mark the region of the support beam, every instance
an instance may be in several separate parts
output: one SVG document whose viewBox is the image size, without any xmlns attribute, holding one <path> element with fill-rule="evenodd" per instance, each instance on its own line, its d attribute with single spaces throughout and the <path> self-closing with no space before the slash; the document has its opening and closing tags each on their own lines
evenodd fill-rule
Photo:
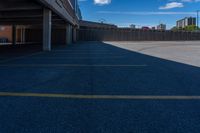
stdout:
<svg viewBox="0 0 200 133">
<path fill-rule="evenodd" d="M 43 15 L 43 50 L 46 51 L 51 51 L 51 29 L 52 27 L 51 28 L 52 23 L 51 21 L 52 17 L 52 13 L 51 10 L 50 10 L 46 8 L 44 8 Z"/>
<path fill-rule="evenodd" d="M 12 25 L 12 44 L 15 45 L 16 45 L 16 25 Z"/>
<path fill-rule="evenodd" d="M 37 0 L 41 3 L 52 10 L 55 13 L 66 21 L 67 21 L 75 25 L 76 24 L 74 20 L 76 17 L 74 13 L 74 11 L 71 6 L 68 0 L 61 1 L 59 0 Z"/>
<path fill-rule="evenodd" d="M 66 44 L 71 44 L 72 42 L 72 26 L 69 24 L 67 24 L 66 27 Z"/>
</svg>

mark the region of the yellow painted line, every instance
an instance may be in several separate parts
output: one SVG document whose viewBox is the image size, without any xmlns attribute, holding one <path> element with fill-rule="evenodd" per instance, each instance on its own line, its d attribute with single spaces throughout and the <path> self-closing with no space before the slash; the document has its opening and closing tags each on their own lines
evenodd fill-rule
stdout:
<svg viewBox="0 0 200 133">
<path fill-rule="evenodd" d="M 92 50 L 86 49 L 88 50 L 53 50 L 50 52 L 92 52 L 90 51 L 95 52 L 110 52 L 114 50 Z"/>
<path fill-rule="evenodd" d="M 52 59 L 50 60 L 57 59 L 115 59 L 124 58 L 124 56 L 114 56 L 112 57 L 31 57 L 31 59 Z"/>
<path fill-rule="evenodd" d="M 75 53 L 73 52 L 69 53 L 65 52 L 61 53 L 62 52 L 55 53 L 51 53 L 50 51 L 50 54 L 48 53 L 46 53 L 46 55 L 45 54 L 44 52 L 45 57 L 47 54 L 49 55 L 47 56 L 52 55 L 119 55 L 118 53 L 89 53 L 91 52 L 85 53 Z M 120 56 L 121 55 L 123 54 L 120 54 Z M 123 55 L 125 55 L 124 53 Z"/>
<path fill-rule="evenodd" d="M 52 51 L 50 52 L 54 54 L 59 53 L 57 54 L 62 53 L 60 54 L 65 53 L 70 53 L 68 54 L 73 53 L 80 53 L 80 54 L 84 53 L 88 54 L 93 53 L 93 54 L 98 53 L 106 53 L 104 54 L 108 53 L 112 53 L 119 54 L 117 52 L 109 51 Z"/>
<path fill-rule="evenodd" d="M 106 65 L 93 65 L 77 64 L 0 64 L 0 67 L 147 67 L 147 65 L 110 65 L 108 64 L 109 65 L 104 64 Z"/>
<path fill-rule="evenodd" d="M 63 94 L 39 93 L 23 93 L 5 92 L 0 92 L 0 97 L 32 97 L 49 98 L 55 98 L 72 99 L 100 99 L 104 100 L 108 99 L 113 100 L 200 100 L 200 96 L 154 96 L 136 95 L 79 95 L 67 94 Z"/>
</svg>

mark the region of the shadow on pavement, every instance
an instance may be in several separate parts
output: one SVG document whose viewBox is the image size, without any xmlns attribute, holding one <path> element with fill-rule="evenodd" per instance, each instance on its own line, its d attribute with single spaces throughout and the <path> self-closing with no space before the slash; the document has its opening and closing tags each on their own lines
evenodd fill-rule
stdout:
<svg viewBox="0 0 200 133">
<path fill-rule="evenodd" d="M 43 52 L 39 54 L 31 56 L 0 63 L 0 91 L 12 92 L 63 93 L 69 94 L 130 95 L 200 95 L 199 87 L 200 85 L 200 68 L 161 59 L 137 53 L 119 48 L 100 42 L 85 42 L 67 46 L 59 46 L 53 49 L 52 52 Z M 0 97 L 0 132 L 5 133 L 12 133 L 16 132 L 23 133 L 35 133 L 37 132 L 44 133 L 103 133 L 199 133 L 200 128 L 199 123 L 199 112 L 200 104 L 199 100 L 124 100 L 70 99 L 27 97 Z M 81 64 L 88 65 L 83 67 L 77 65 Z M 68 66 L 66 65 L 73 64 L 78 66 Z M 147 66 L 133 66 L 142 64 Z M 13 55 L 17 52 L 14 49 Z M 25 52 L 21 48 L 19 51 Z M 66 66 L 61 66 L 64 63 Z"/>
<path fill-rule="evenodd" d="M 200 85 L 199 78 L 200 80 L 200 68 L 158 58 L 145 55 L 113 46 L 100 42 L 82 42 L 71 45 L 63 45 L 57 46 L 50 52 L 44 52 L 34 55 L 1 63 L 0 66 L 1 79 L 0 81 L 1 87 L 0 91 L 23 92 L 23 91 L 30 92 L 61 93 L 80 94 L 94 94 L 137 95 L 200 95 L 199 87 Z M 27 51 L 24 51 L 27 47 L 21 49 L 17 49 L 17 52 L 11 50 L 12 56 L 22 51 L 26 54 L 31 54 Z M 29 51 L 35 51 L 33 48 Z"/>
</svg>

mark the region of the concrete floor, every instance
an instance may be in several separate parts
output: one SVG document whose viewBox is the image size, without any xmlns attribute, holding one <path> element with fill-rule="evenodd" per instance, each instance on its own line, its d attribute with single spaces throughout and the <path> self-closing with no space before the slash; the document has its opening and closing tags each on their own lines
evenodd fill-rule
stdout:
<svg viewBox="0 0 200 133">
<path fill-rule="evenodd" d="M 199 89 L 200 83 L 200 68 L 182 63 L 154 57 L 128 50 L 133 45 L 123 45 L 123 49 L 118 47 L 122 42 L 112 45 L 107 43 L 95 42 L 85 42 L 67 46 L 58 46 L 53 48 L 52 52 L 41 52 L 39 48 L 28 46 L 8 48 L 4 48 L 0 54 L 0 132 L 5 133 L 34 133 L 36 132 L 45 133 L 49 132 L 54 133 L 162 133 L 167 133 L 171 132 L 180 133 L 199 133 L 200 129 L 200 110 L 200 93 Z M 167 42 L 163 42 L 162 46 L 169 45 Z M 157 46 L 157 42 L 151 42 L 151 47 L 153 44 Z"/>
<path fill-rule="evenodd" d="M 195 66 L 200 67 L 200 41 L 176 41 L 178 42 L 173 41 L 159 42 L 160 41 L 156 42 L 114 42 L 106 42 L 108 43 L 118 47 L 137 52 L 144 54 L 169 60 L 187 64 Z"/>
</svg>

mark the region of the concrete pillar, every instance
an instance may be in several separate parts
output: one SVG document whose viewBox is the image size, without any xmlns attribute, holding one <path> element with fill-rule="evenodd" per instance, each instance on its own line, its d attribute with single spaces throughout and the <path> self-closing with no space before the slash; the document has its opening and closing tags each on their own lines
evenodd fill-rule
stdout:
<svg viewBox="0 0 200 133">
<path fill-rule="evenodd" d="M 25 43 L 26 41 L 26 28 L 24 26 L 23 29 L 22 42 Z"/>
<path fill-rule="evenodd" d="M 66 44 L 71 44 L 72 42 L 72 26 L 69 24 L 67 24 L 66 29 Z"/>
<path fill-rule="evenodd" d="M 43 50 L 46 51 L 51 51 L 51 29 L 52 27 L 51 28 L 52 23 L 51 21 L 52 17 L 52 13 L 51 10 L 50 10 L 46 8 L 44 8 L 43 13 Z"/>
<path fill-rule="evenodd" d="M 12 44 L 15 45 L 16 45 L 16 25 L 12 25 Z"/>
<path fill-rule="evenodd" d="M 76 42 L 78 40 L 76 39 L 77 37 L 76 33 L 77 34 L 76 32 L 76 28 L 73 28 L 73 42 Z"/>
<path fill-rule="evenodd" d="M 17 33 L 18 37 L 16 38 L 18 38 L 18 42 L 22 43 L 20 44 L 25 44 L 25 27 L 23 26 L 21 26 L 17 28 L 18 34 Z"/>
</svg>

